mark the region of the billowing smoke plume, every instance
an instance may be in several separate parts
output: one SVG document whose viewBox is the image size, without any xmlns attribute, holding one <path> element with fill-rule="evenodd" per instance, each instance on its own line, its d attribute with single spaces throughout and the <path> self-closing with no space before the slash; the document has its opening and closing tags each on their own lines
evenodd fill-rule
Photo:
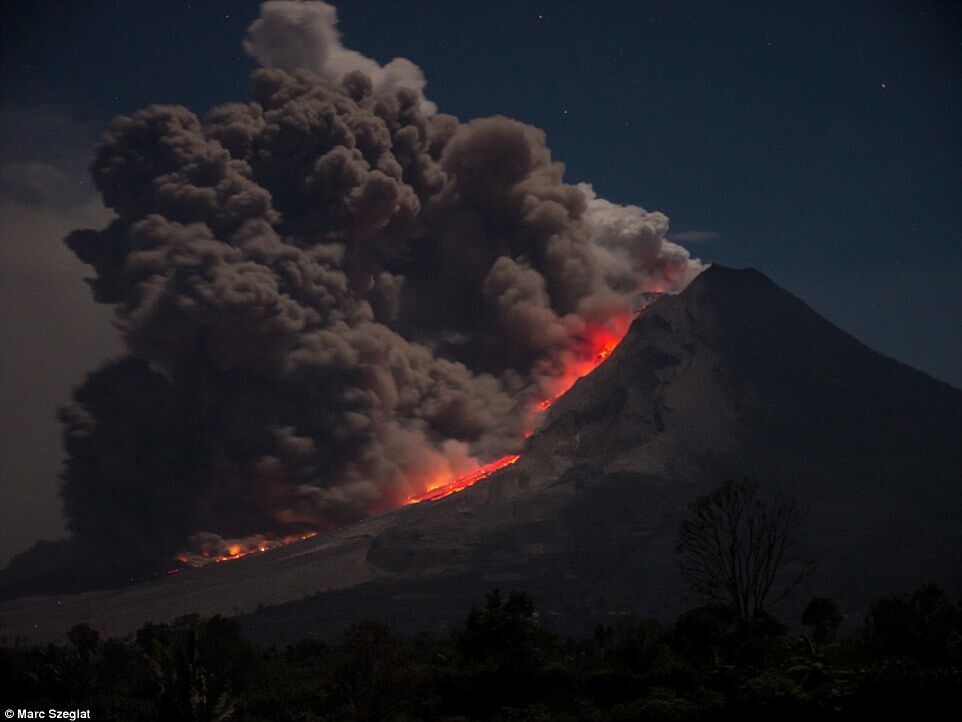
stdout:
<svg viewBox="0 0 962 722">
<path fill-rule="evenodd" d="M 518 450 L 533 402 L 558 394 L 591 333 L 629 320 L 648 291 L 679 291 L 701 268 L 685 250 L 665 240 L 666 217 L 599 199 L 589 185 L 568 186 L 539 129 L 499 116 L 462 123 L 425 102 L 421 70 L 403 58 L 382 66 L 339 45 L 334 9 L 324 3 L 265 2 L 245 47 L 266 66 L 252 75 L 253 101 L 216 107 L 201 119 L 183 107 L 152 106 L 114 122 L 91 163 L 95 182 L 116 218 L 106 229 L 74 231 L 66 244 L 95 271 L 90 284 L 96 301 L 112 305 L 130 355 L 92 374 L 63 413 L 67 454 L 63 493 L 74 545 L 121 570 L 168 563 L 175 553 L 221 540 L 268 539 L 331 528 L 398 505 L 432 480 L 469 472 L 485 461 Z"/>
<path fill-rule="evenodd" d="M 347 74 L 358 70 L 369 77 L 374 92 L 392 91 L 404 88 L 415 91 L 418 95 L 422 112 L 429 115 L 436 112 L 436 106 L 424 98 L 423 91 L 426 85 L 424 74 L 418 66 L 406 58 L 395 58 L 384 66 L 356 51 L 346 48 L 341 44 L 337 26 L 337 8 L 322 2 L 292 2 L 288 0 L 269 0 L 261 5 L 259 18 L 250 26 L 244 48 L 264 66 L 279 68 L 288 71 L 306 69 L 325 79 L 340 83 Z"/>
</svg>

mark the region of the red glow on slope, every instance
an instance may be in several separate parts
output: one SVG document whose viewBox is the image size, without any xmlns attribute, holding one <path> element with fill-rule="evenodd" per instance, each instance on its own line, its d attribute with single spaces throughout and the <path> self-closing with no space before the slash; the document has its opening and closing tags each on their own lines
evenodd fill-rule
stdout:
<svg viewBox="0 0 962 722">
<path fill-rule="evenodd" d="M 549 377 L 545 384 L 546 396 L 535 401 L 528 415 L 528 423 L 522 434 L 526 440 L 533 434 L 539 416 L 574 385 L 577 380 L 590 373 L 609 357 L 627 333 L 633 316 L 628 314 L 622 314 L 588 327 L 579 343 L 562 358 L 560 373 Z M 493 461 L 466 475 L 448 480 L 443 479 L 429 484 L 426 492 L 408 497 L 405 503 L 412 504 L 427 501 L 434 501 L 463 490 L 520 459 L 520 455 L 512 454 Z"/>
<path fill-rule="evenodd" d="M 526 439 L 533 435 L 541 414 L 548 409 L 580 379 L 593 371 L 610 356 L 626 334 L 635 315 L 626 313 L 614 316 L 605 321 L 589 325 L 573 348 L 566 351 L 542 381 L 541 397 L 534 400 L 528 412 L 528 422 L 522 437 Z M 253 554 L 265 552 L 293 542 L 305 540 L 318 535 L 317 531 L 304 534 L 277 538 L 252 537 L 249 541 L 232 542 L 224 549 L 211 553 L 206 550 L 192 554 L 181 554 L 175 558 L 184 566 L 168 571 L 175 574 L 186 568 L 229 561 Z M 518 462 L 520 454 L 510 454 L 490 462 L 472 472 L 455 478 L 445 475 L 427 482 L 425 491 L 408 497 L 404 504 L 409 505 L 427 501 L 435 501 L 468 488 L 498 471 Z"/>
<path fill-rule="evenodd" d="M 205 566 L 211 563 L 218 563 L 235 560 L 243 557 L 268 551 L 294 542 L 306 540 L 317 536 L 318 532 L 313 531 L 302 534 L 273 538 L 254 537 L 249 540 L 232 541 L 223 549 L 216 552 L 205 549 L 195 553 L 181 553 L 174 558 L 184 566 L 167 571 L 170 574 L 178 573 L 186 568 Z"/>
<path fill-rule="evenodd" d="M 567 392 L 577 380 L 589 374 L 607 359 L 625 336 L 634 316 L 627 314 L 619 314 L 602 323 L 589 325 L 579 343 L 563 358 L 561 372 L 551 377 L 546 385 L 545 396 L 535 403 L 535 412 L 542 412 L 551 407 L 555 401 Z"/>
<path fill-rule="evenodd" d="M 424 501 L 434 501 L 465 489 L 496 472 L 520 460 L 520 455 L 514 454 L 502 457 L 483 466 L 473 472 L 429 489 L 425 493 L 408 498 L 405 504 L 412 504 Z"/>
</svg>

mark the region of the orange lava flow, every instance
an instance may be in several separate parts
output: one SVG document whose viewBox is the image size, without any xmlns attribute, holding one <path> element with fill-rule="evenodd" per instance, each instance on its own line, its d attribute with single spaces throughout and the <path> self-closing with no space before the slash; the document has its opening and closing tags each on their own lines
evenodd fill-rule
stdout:
<svg viewBox="0 0 962 722">
<path fill-rule="evenodd" d="M 590 325 L 586 330 L 580 343 L 573 349 L 565 360 L 560 374 L 552 378 L 545 397 L 537 401 L 535 408 L 536 412 L 543 412 L 549 408 L 574 385 L 577 380 L 589 374 L 608 358 L 625 336 L 633 319 L 633 315 L 621 314 L 608 319 L 605 323 Z"/>
<path fill-rule="evenodd" d="M 465 489 L 496 472 L 520 460 L 520 455 L 513 454 L 502 457 L 483 466 L 475 471 L 429 490 L 422 494 L 410 497 L 405 503 L 409 505 L 425 501 L 434 501 Z"/>
<path fill-rule="evenodd" d="M 528 439 L 534 432 L 538 417 L 548 409 L 580 379 L 593 371 L 610 356 L 626 334 L 635 314 L 615 315 L 603 322 L 588 325 L 578 343 L 556 362 L 561 366 L 545 376 L 540 398 L 536 397 L 529 407 L 523 438 Z M 317 531 L 304 534 L 272 539 L 255 537 L 251 541 L 233 542 L 219 554 L 209 553 L 205 550 L 192 554 L 181 554 L 174 558 L 184 566 L 169 570 L 170 575 L 186 568 L 235 560 L 245 556 L 265 552 L 293 542 L 305 540 L 318 535 Z M 509 454 L 486 464 L 472 472 L 449 480 L 442 479 L 429 483 L 427 491 L 406 498 L 405 505 L 438 500 L 468 488 L 498 471 L 517 462 L 521 458 L 519 454 Z"/>
<path fill-rule="evenodd" d="M 268 551 L 294 542 L 307 540 L 318 535 L 316 530 L 298 535 L 291 535 L 274 539 L 259 539 L 254 543 L 247 544 L 236 542 L 229 545 L 225 553 L 213 554 L 203 551 L 193 554 L 181 553 L 174 558 L 185 566 L 168 570 L 168 574 L 178 573 L 186 568 L 204 566 L 211 563 L 218 563 L 235 560 L 243 557 Z"/>
<path fill-rule="evenodd" d="M 528 414 L 529 422 L 523 432 L 523 438 L 528 439 L 534 432 L 536 417 L 551 407 L 553 403 L 571 388 L 577 380 L 590 373 L 607 359 L 625 336 L 634 315 L 623 314 L 612 317 L 605 322 L 589 326 L 579 344 L 566 355 L 562 363 L 561 373 L 551 377 L 546 391 L 547 395 L 534 403 Z M 521 459 L 519 454 L 511 454 L 497 459 L 466 475 L 434 485 L 425 492 L 410 497 L 405 501 L 407 505 L 428 501 L 435 501 L 463 490 Z"/>
</svg>

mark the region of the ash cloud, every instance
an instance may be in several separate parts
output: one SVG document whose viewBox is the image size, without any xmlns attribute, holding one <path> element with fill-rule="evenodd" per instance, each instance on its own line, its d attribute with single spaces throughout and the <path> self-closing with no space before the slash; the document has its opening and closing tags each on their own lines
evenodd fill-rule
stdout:
<svg viewBox="0 0 962 722">
<path fill-rule="evenodd" d="M 114 121 L 91 165 L 95 184 L 116 217 L 106 228 L 77 230 L 65 239 L 69 248 L 94 270 L 89 282 L 96 302 L 112 306 L 128 355 L 91 374 L 63 413 L 67 454 L 62 494 L 73 540 L 28 551 L 10 567 L 19 570 L 85 555 L 101 578 L 164 566 L 199 539 L 264 540 L 335 527 L 396 506 L 430 480 L 471 471 L 486 460 L 517 451 L 532 402 L 553 394 L 562 373 L 590 330 L 638 310 L 647 291 L 679 292 L 702 268 L 684 249 L 666 240 L 666 216 L 606 202 L 587 185 L 567 185 L 540 129 L 501 116 L 461 122 L 425 101 L 423 76 L 413 63 L 399 58 L 384 66 L 340 46 L 334 9 L 324 3 L 265 2 L 245 45 L 265 66 L 252 74 L 253 101 L 214 107 L 202 119 L 183 107 L 153 106 Z"/>
<path fill-rule="evenodd" d="M 342 45 L 337 27 L 338 20 L 336 7 L 323 2 L 294 2 L 287 0 L 270 0 L 261 4 L 260 17 L 248 28 L 248 36 L 244 43 L 244 49 L 264 66 L 288 70 L 307 69 L 324 78 L 340 83 L 349 72 L 358 71 L 366 75 L 376 92 L 406 89 L 415 91 L 420 97 L 422 112 L 432 115 L 437 109 L 433 103 L 425 99 L 423 93 L 426 83 L 423 71 L 407 58 L 395 58 L 383 66 L 376 61 Z"/>
</svg>

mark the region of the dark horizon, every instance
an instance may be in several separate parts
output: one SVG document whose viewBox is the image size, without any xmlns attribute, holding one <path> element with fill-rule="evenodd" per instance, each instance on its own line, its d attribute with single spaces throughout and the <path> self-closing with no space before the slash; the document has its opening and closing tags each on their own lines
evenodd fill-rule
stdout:
<svg viewBox="0 0 962 722">
<path fill-rule="evenodd" d="M 0 660 L 6 678 L 5 717 L 148 720 L 676 720 L 686 722 L 931 718 L 962 696 L 962 89 L 962 2 L 696 0 L 646 1 L 266 0 L 9 0 L 0 5 Z"/>
<path fill-rule="evenodd" d="M 704 261 L 758 268 L 866 345 L 956 386 L 962 386 L 962 336 L 955 331 L 962 302 L 961 156 L 960 8 L 941 4 L 815 4 L 796 6 L 755 3 L 610 4 L 588 7 L 565 3 L 461 6 L 412 2 L 353 4 L 338 8 L 343 44 L 383 63 L 396 56 L 410 58 L 425 72 L 427 98 L 461 119 L 503 114 L 544 129 L 553 159 L 566 163 L 566 182 L 589 181 L 604 199 L 666 213 L 672 225 L 667 236 Z M 93 303 L 81 278 L 91 273 L 70 256 L 60 239 L 74 227 L 102 227 L 108 217 L 93 191 L 86 166 L 94 145 L 115 114 L 129 114 L 153 102 L 184 104 L 199 115 L 221 102 L 250 99 L 248 76 L 257 64 L 240 45 L 259 3 L 12 3 L 4 4 L 2 56 L 2 187 L 3 359 L 2 480 L 5 513 L 0 562 L 38 539 L 64 533 L 57 481 L 63 455 L 55 410 L 89 371 L 122 347 L 108 310 Z"/>
</svg>

